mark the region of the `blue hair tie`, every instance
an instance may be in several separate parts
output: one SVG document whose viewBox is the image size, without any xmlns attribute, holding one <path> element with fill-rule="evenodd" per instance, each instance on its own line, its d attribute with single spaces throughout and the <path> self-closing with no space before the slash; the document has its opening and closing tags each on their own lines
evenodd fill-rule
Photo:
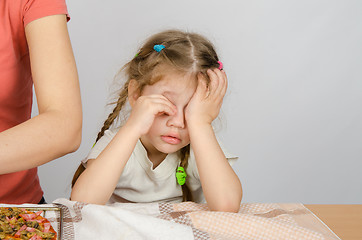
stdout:
<svg viewBox="0 0 362 240">
<path fill-rule="evenodd" d="M 154 48 L 153 49 L 157 52 L 159 53 L 161 50 L 165 48 L 165 46 L 163 45 L 156 45 L 158 44 L 154 45 Z"/>
</svg>

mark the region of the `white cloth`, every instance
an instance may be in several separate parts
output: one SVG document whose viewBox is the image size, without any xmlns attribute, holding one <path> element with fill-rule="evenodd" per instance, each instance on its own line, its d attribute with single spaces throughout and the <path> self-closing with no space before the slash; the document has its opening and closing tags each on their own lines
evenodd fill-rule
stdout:
<svg viewBox="0 0 362 240">
<path fill-rule="evenodd" d="M 247 239 L 260 240 L 270 239 L 287 240 L 293 239 L 304 240 L 340 240 L 328 227 L 301 204 L 255 203 L 244 203 L 240 205 L 240 209 L 238 213 L 210 211 L 205 204 L 199 204 L 191 202 L 175 203 L 117 203 L 106 206 L 76 202 L 65 199 L 58 199 L 52 202 L 63 209 L 63 230 L 62 239 L 72 240 L 77 239 L 120 239 L 175 240 Z"/>
<path fill-rule="evenodd" d="M 154 169 L 152 162 L 148 159 L 146 150 L 139 139 L 137 144 L 120 177 L 117 185 L 108 203 L 121 202 L 135 202 L 140 203 L 163 202 L 182 202 L 182 191 L 181 186 L 177 184 L 175 174 L 180 160 L 177 153 L 168 154 L 164 160 Z M 204 202 L 204 197 L 202 191 L 200 179 L 197 169 L 195 158 L 191 148 L 188 162 L 186 183 L 191 192 L 195 202 Z M 118 130 L 106 130 L 103 137 L 97 142 L 85 160 L 81 161 L 86 168 L 86 162 L 90 159 L 96 159 L 98 156 L 114 137 Z M 225 155 L 231 165 L 239 158 L 227 152 L 220 144 Z"/>
</svg>

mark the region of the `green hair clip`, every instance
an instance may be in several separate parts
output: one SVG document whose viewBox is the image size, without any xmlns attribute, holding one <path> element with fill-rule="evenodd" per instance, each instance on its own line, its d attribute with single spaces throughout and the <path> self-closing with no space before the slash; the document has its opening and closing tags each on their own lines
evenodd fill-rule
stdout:
<svg viewBox="0 0 362 240">
<path fill-rule="evenodd" d="M 176 172 L 176 176 L 178 184 L 182 186 L 183 185 L 184 185 L 186 181 L 186 177 L 187 175 L 183 167 L 178 167 Z"/>
</svg>

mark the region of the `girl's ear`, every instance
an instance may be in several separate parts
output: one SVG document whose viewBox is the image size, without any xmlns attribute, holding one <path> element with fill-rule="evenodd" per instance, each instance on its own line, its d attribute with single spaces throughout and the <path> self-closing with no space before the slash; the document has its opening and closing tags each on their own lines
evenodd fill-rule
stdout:
<svg viewBox="0 0 362 240">
<path fill-rule="evenodd" d="M 134 104 L 140 95 L 139 83 L 134 79 L 131 79 L 128 86 L 128 96 L 129 102 L 132 108 L 134 105 Z"/>
</svg>

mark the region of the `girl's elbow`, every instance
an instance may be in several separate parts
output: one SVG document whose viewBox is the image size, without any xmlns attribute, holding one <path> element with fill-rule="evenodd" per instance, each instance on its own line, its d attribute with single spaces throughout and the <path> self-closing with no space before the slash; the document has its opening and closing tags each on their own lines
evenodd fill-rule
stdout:
<svg viewBox="0 0 362 240">
<path fill-rule="evenodd" d="M 213 211 L 225 212 L 236 213 L 239 211 L 240 205 L 241 204 L 234 204 L 231 203 L 227 204 L 220 204 L 217 206 L 210 207 L 210 210 Z"/>
<path fill-rule="evenodd" d="M 242 195 L 242 190 L 241 193 L 233 196 L 231 196 L 226 199 L 220 200 L 220 202 L 216 204 L 212 207 L 208 206 L 210 207 L 210 210 L 215 211 L 228 212 L 235 213 L 239 212 L 240 207 L 241 203 Z"/>
<path fill-rule="evenodd" d="M 239 205 L 235 207 L 230 207 L 222 211 L 225 211 L 223 212 L 237 213 L 239 212 L 240 206 Z"/>
<path fill-rule="evenodd" d="M 240 202 L 238 201 L 228 201 L 230 202 L 225 202 L 225 203 L 218 206 L 217 207 L 215 211 L 219 211 L 226 212 L 236 213 L 239 212 L 240 206 Z"/>
</svg>

